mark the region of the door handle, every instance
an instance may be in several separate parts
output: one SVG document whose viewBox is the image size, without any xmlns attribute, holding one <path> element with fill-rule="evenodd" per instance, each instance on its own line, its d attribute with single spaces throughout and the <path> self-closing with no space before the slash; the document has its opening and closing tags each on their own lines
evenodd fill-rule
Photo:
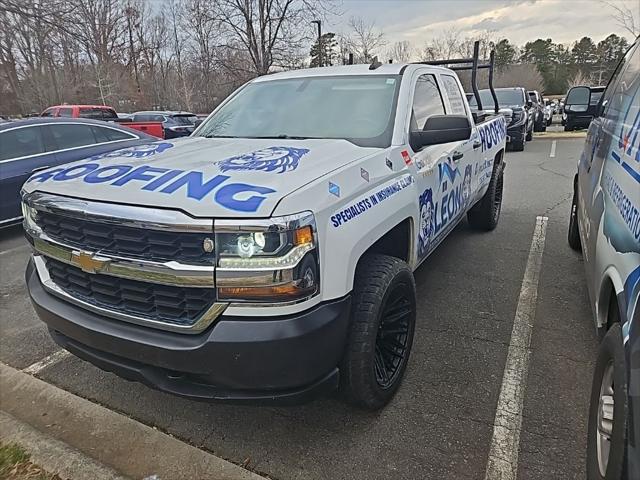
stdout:
<svg viewBox="0 0 640 480">
<path fill-rule="evenodd" d="M 454 151 L 452 155 L 452 160 L 455 162 L 457 162 L 464 157 L 464 153 L 458 151 Z"/>
<path fill-rule="evenodd" d="M 50 166 L 40 166 L 42 167 L 37 167 L 31 170 L 31 172 L 32 174 L 43 170 L 51 168 Z"/>
<path fill-rule="evenodd" d="M 479 140 L 475 140 L 473 143 L 473 148 L 474 150 L 480 148 L 482 146 L 482 142 Z"/>
</svg>

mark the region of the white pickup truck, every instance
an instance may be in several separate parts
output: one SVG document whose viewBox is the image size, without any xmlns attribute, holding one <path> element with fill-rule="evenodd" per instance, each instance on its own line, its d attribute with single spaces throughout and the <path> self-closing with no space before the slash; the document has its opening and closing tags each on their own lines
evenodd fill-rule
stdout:
<svg viewBox="0 0 640 480">
<path fill-rule="evenodd" d="M 35 309 L 59 345 L 102 368 L 161 390 L 192 398 L 231 401 L 297 403 L 339 388 L 348 400 L 366 409 L 384 407 L 398 388 L 409 358 L 417 312 L 413 272 L 466 215 L 471 226 L 488 231 L 496 227 L 501 209 L 506 131 L 504 117 L 496 115 L 476 125 L 457 75 L 450 69 L 424 64 L 378 64 L 296 70 L 255 78 L 223 102 L 190 137 L 126 149 L 34 174 L 23 187 L 24 229 L 34 251 L 25 276 Z"/>
</svg>

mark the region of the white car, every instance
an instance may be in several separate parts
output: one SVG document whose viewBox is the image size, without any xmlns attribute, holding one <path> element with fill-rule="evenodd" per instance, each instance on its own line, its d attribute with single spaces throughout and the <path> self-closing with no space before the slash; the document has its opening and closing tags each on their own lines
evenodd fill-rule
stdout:
<svg viewBox="0 0 640 480">
<path fill-rule="evenodd" d="M 300 402 L 339 387 L 352 403 L 371 410 L 385 406 L 398 388 L 409 358 L 416 318 L 416 296 L 413 273 L 465 216 L 474 228 L 494 230 L 501 210 L 506 129 L 504 117 L 495 114 L 476 126 L 458 78 L 452 70 L 425 64 L 375 64 L 291 71 L 256 78 L 238 90 L 217 108 L 190 138 L 160 142 L 95 157 L 34 175 L 23 187 L 24 228 L 35 250 L 25 276 L 35 308 L 58 344 L 98 366 L 165 391 L 192 398 L 233 401 Z"/>
</svg>

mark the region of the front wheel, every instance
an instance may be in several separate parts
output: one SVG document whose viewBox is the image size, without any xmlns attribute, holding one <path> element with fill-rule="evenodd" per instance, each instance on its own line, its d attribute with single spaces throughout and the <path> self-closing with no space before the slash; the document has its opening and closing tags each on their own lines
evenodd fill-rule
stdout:
<svg viewBox="0 0 640 480">
<path fill-rule="evenodd" d="M 495 165 L 493 174 L 488 187 L 487 191 L 481 200 L 468 211 L 467 217 L 471 226 L 476 229 L 488 231 L 495 229 L 498 223 L 501 211 L 502 198 L 503 194 L 503 175 L 504 165 L 501 163 Z"/>
<path fill-rule="evenodd" d="M 533 139 L 533 126 L 531 129 L 527 131 L 526 136 L 526 140 L 528 141 L 532 141 Z"/>
<path fill-rule="evenodd" d="M 577 203 L 578 199 L 576 186 L 574 188 L 573 197 L 570 214 L 570 218 L 568 232 L 568 242 L 571 248 L 577 251 L 581 251 L 581 242 L 579 233 L 578 220 L 578 207 Z"/>
<path fill-rule="evenodd" d="M 340 389 L 349 402 L 363 409 L 376 410 L 385 406 L 392 398 L 398 389 L 407 366 L 413 340 L 416 314 L 416 299 L 414 278 L 409 266 L 402 260 L 387 255 L 371 254 L 362 258 L 357 268 L 352 301 L 351 325 L 346 351 L 340 366 Z"/>
<path fill-rule="evenodd" d="M 587 444 L 587 480 L 618 480 L 622 478 L 626 458 L 627 408 L 627 394 L 623 343 L 621 327 L 619 323 L 615 323 L 610 328 L 602 341 L 597 358 L 593 380 L 590 404 Z"/>
</svg>

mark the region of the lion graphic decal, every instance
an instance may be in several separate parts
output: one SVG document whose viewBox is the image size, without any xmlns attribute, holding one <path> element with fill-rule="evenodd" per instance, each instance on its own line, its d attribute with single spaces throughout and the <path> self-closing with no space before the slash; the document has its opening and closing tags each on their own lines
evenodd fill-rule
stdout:
<svg viewBox="0 0 640 480">
<path fill-rule="evenodd" d="M 170 148 L 174 145 L 168 142 L 160 142 L 156 143 L 139 145 L 132 147 L 113 151 L 101 154 L 95 155 L 89 158 L 89 160 L 96 160 L 106 158 L 115 158 L 119 157 L 136 158 L 144 158 L 161 153 Z"/>
<path fill-rule="evenodd" d="M 219 162 L 218 165 L 222 172 L 233 171 L 258 171 L 284 173 L 291 170 L 295 170 L 298 166 L 300 159 L 309 152 L 309 149 L 278 146 L 274 146 L 243 154 L 228 158 Z"/>
</svg>

